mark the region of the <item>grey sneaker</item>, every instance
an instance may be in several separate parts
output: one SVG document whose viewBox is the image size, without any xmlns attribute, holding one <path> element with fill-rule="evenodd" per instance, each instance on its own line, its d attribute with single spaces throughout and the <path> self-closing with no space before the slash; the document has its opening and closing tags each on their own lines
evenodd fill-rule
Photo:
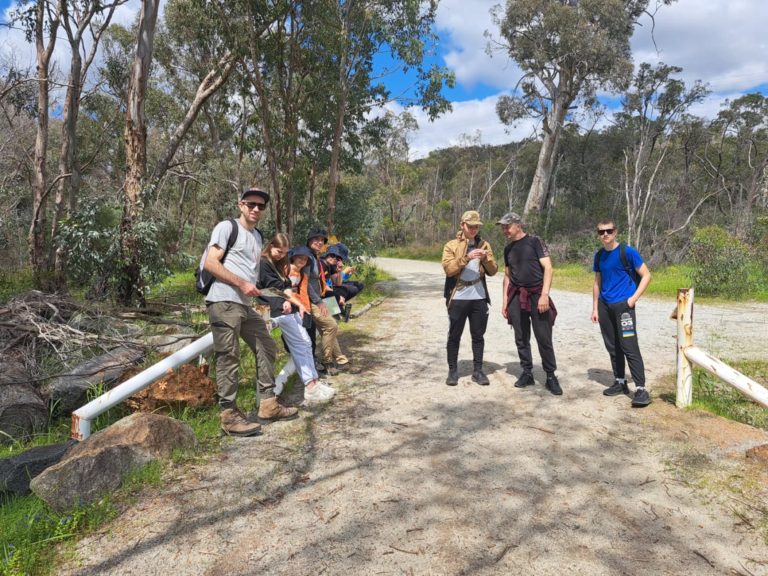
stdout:
<svg viewBox="0 0 768 576">
<path fill-rule="evenodd" d="M 616 396 L 621 394 L 625 395 L 629 395 L 629 388 L 627 384 L 625 379 L 616 378 L 614 384 L 604 390 L 603 393 L 606 396 Z"/>
<path fill-rule="evenodd" d="M 649 394 L 645 387 L 638 387 L 635 391 L 631 404 L 635 407 L 643 407 L 648 405 L 652 402 Z"/>
<path fill-rule="evenodd" d="M 535 380 L 530 372 L 523 372 L 520 377 L 514 385 L 515 387 L 519 388 L 523 388 L 529 386 L 535 385 Z"/>
</svg>

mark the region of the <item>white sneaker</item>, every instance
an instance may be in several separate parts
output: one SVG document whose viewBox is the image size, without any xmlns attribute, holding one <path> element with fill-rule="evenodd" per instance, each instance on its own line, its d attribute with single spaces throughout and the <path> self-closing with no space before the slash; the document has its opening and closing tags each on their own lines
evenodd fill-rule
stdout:
<svg viewBox="0 0 768 576">
<path fill-rule="evenodd" d="M 336 390 L 327 383 L 321 380 L 316 386 L 320 387 L 323 389 L 332 397 L 336 394 Z"/>
<path fill-rule="evenodd" d="M 312 402 L 327 402 L 332 398 L 335 392 L 333 390 L 323 386 L 319 383 L 316 383 L 312 388 L 306 387 L 304 393 L 305 400 Z"/>
</svg>

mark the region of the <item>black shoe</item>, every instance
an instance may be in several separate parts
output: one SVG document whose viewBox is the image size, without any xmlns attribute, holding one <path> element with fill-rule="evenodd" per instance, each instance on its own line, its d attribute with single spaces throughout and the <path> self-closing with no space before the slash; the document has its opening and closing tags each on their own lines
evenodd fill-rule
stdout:
<svg viewBox="0 0 768 576">
<path fill-rule="evenodd" d="M 614 383 L 614 384 L 604 390 L 603 393 L 606 396 L 616 396 L 621 394 L 625 395 L 629 395 L 629 388 L 627 384 L 625 379 L 619 379 L 617 378 Z"/>
<path fill-rule="evenodd" d="M 343 315 L 344 321 L 348 323 L 350 319 L 351 310 L 352 308 L 352 304 L 347 303 L 344 307 L 342 315 Z"/>
<path fill-rule="evenodd" d="M 488 377 L 483 373 L 483 371 L 478 369 L 474 371 L 471 377 L 473 381 L 482 386 L 486 386 L 490 384 Z"/>
<path fill-rule="evenodd" d="M 519 388 L 523 388 L 529 386 L 535 385 L 535 380 L 530 372 L 523 372 L 523 373 L 514 385 L 515 387 Z"/>
<path fill-rule="evenodd" d="M 448 376 L 445 381 L 446 385 L 452 386 L 456 386 L 458 383 L 459 378 L 457 370 L 449 370 L 449 372 Z"/>
<path fill-rule="evenodd" d="M 645 387 L 638 387 L 635 391 L 631 404 L 635 407 L 643 407 L 648 405 L 652 402 L 650 396 Z"/>
<path fill-rule="evenodd" d="M 547 377 L 545 385 L 548 390 L 554 395 L 562 395 L 563 393 L 558 380 L 554 374 Z"/>
<path fill-rule="evenodd" d="M 316 361 L 315 364 L 315 368 L 318 374 L 327 374 L 326 367 L 321 363 Z"/>
<path fill-rule="evenodd" d="M 329 376 L 334 376 L 338 375 L 340 371 L 338 367 L 335 363 L 326 363 L 328 364 L 324 364 L 324 374 L 326 374 Z"/>
</svg>

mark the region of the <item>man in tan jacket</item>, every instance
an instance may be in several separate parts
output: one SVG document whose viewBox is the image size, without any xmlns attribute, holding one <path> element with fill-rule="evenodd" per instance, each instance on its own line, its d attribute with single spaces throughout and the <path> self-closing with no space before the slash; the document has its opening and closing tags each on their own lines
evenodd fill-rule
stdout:
<svg viewBox="0 0 768 576">
<path fill-rule="evenodd" d="M 472 380 L 481 385 L 488 385 L 490 381 L 483 371 L 484 334 L 486 330 L 489 312 L 490 298 L 485 279 L 486 275 L 493 276 L 498 269 L 490 244 L 481 238 L 478 233 L 482 223 L 478 211 L 466 211 L 461 217 L 461 228 L 456 237 L 444 246 L 442 261 L 443 268 L 446 274 L 444 293 L 448 310 L 449 326 L 447 353 L 449 372 L 445 383 L 450 386 L 458 385 L 458 355 L 461 337 L 467 320 L 469 318 L 473 357 L 473 369 Z"/>
</svg>

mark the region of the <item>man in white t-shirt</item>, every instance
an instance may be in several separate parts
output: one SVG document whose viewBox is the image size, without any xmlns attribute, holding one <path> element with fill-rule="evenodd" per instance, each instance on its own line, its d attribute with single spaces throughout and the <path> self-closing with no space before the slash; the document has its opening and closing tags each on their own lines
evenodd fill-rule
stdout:
<svg viewBox="0 0 768 576">
<path fill-rule="evenodd" d="M 255 187 L 243 190 L 238 205 L 241 214 L 237 221 L 237 238 L 222 261 L 233 228 L 230 221 L 221 221 L 213 230 L 205 258 L 205 270 L 214 276 L 215 280 L 206 296 L 206 305 L 214 341 L 217 389 L 221 411 L 221 429 L 225 434 L 237 436 L 251 436 L 260 432 L 260 423 L 249 421 L 237 407 L 236 402 L 240 356 L 239 338 L 243 338 L 256 356 L 258 391 L 260 399 L 258 418 L 269 421 L 295 417 L 298 409 L 281 406 L 274 392 L 275 382 L 274 367 L 277 351 L 263 317 L 254 310 L 252 299 L 261 294 L 256 286 L 262 247 L 261 234 L 256 227 L 270 198 L 268 193 Z"/>
</svg>

